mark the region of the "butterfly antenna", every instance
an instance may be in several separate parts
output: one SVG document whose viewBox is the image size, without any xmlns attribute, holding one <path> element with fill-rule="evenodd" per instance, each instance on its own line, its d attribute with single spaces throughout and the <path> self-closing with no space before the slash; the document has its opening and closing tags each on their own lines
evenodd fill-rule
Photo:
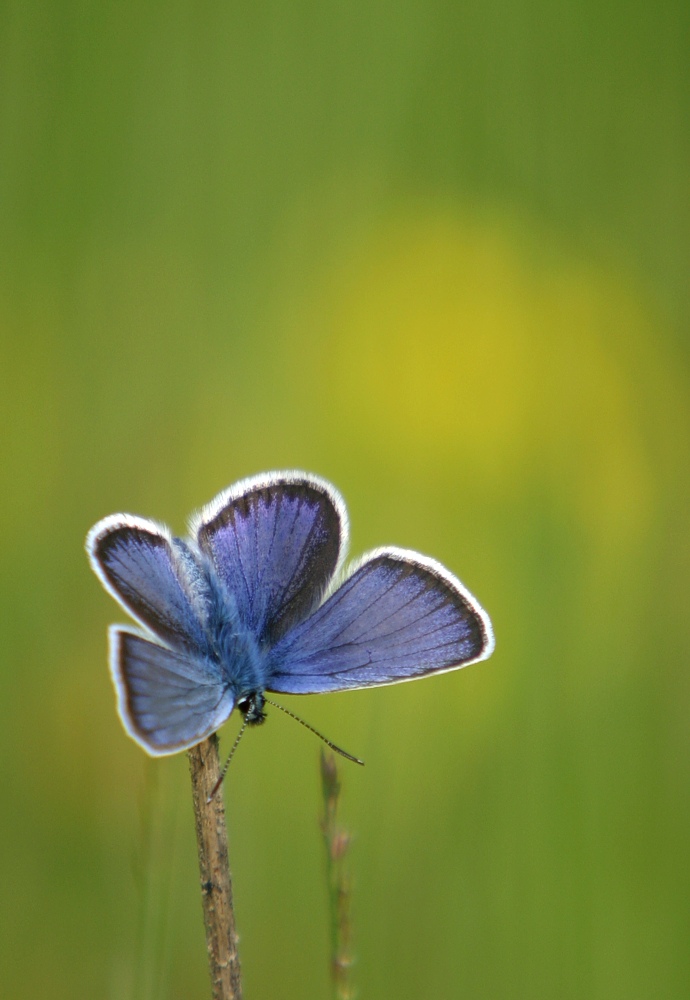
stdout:
<svg viewBox="0 0 690 1000">
<path fill-rule="evenodd" d="M 208 805 L 212 800 L 220 787 L 223 781 L 235 752 L 248 724 L 246 716 L 223 766 L 221 773 L 206 801 Z"/>
<path fill-rule="evenodd" d="M 347 759 L 363 766 L 365 762 L 350 754 L 336 745 L 328 739 L 321 733 L 290 710 L 264 696 L 264 701 L 271 706 L 279 709 L 306 728 L 321 740 L 331 749 Z"/>
</svg>

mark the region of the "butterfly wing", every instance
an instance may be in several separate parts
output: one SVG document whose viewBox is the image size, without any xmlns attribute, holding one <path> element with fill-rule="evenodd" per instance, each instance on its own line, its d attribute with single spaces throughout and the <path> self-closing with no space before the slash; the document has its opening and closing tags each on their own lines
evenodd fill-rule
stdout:
<svg viewBox="0 0 690 1000">
<path fill-rule="evenodd" d="M 166 648 L 148 639 L 135 630 L 114 626 L 109 629 L 110 645 L 110 668 L 118 699 L 118 711 L 127 733 L 152 756 L 160 756 L 175 753 L 195 745 L 215 731 L 227 720 L 234 706 L 234 697 L 213 661 L 193 657 L 186 653 Z"/>
<path fill-rule="evenodd" d="M 203 655 L 208 649 L 208 640 L 201 623 L 206 586 L 199 567 L 187 546 L 179 540 L 172 538 L 166 528 L 152 521 L 125 515 L 113 515 L 97 523 L 88 534 L 86 545 L 92 567 L 106 588 L 131 615 L 169 645 Z"/>
<path fill-rule="evenodd" d="M 295 623 L 306 617 L 317 605 L 344 556 L 347 536 L 347 516 L 342 498 L 332 486 L 319 478 L 302 473 L 275 473 L 242 481 L 220 495 L 199 513 L 190 526 L 200 548 L 209 557 L 218 577 L 234 600 L 239 618 L 259 642 L 274 643 Z"/>
<path fill-rule="evenodd" d="M 341 690 L 387 684 L 454 669 L 488 657 L 495 646 L 489 616 L 461 583 L 438 563 L 411 551 L 391 548 L 373 551 L 332 595 L 310 617 L 289 631 L 270 653 L 268 691 L 301 694 Z"/>
</svg>

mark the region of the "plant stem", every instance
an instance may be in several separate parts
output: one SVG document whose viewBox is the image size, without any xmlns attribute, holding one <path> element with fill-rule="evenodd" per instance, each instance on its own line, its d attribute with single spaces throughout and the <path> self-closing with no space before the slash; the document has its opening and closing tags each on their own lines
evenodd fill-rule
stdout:
<svg viewBox="0 0 690 1000">
<path fill-rule="evenodd" d="M 350 834 L 339 826 L 337 817 L 340 791 L 340 785 L 335 755 L 321 750 L 321 772 L 324 807 L 321 825 L 326 851 L 326 867 L 331 933 L 331 958 L 330 965 L 334 1000 L 351 1000 L 356 996 L 352 980 L 352 925 L 350 908 L 351 896 L 351 883 L 345 860 L 351 840 Z"/>
<path fill-rule="evenodd" d="M 242 995 L 240 969 L 229 863 L 227 834 L 223 796 L 220 791 L 207 801 L 220 775 L 217 735 L 213 735 L 188 751 L 199 861 L 201 891 L 213 1000 L 241 1000 Z"/>
</svg>

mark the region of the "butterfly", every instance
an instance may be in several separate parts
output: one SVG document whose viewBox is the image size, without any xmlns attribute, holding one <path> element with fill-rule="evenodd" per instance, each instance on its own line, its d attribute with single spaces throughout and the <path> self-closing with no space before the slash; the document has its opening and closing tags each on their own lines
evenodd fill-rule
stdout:
<svg viewBox="0 0 690 1000">
<path fill-rule="evenodd" d="M 243 480 L 228 488 L 192 517 L 188 539 L 175 538 L 166 527 L 151 520 L 125 514 L 108 515 L 91 529 L 85 543 L 92 567 L 106 589 L 136 621 L 139 627 L 115 625 L 109 628 L 110 667 L 120 718 L 128 735 L 152 756 L 170 755 L 196 745 L 222 726 L 237 705 L 247 724 L 264 721 L 264 693 L 309 694 L 386 685 L 456 669 L 487 658 L 495 647 L 490 617 L 456 577 L 435 560 L 398 547 L 375 548 L 344 572 L 349 525 L 344 500 L 333 486 L 317 476 L 295 471 L 270 473 Z"/>
</svg>

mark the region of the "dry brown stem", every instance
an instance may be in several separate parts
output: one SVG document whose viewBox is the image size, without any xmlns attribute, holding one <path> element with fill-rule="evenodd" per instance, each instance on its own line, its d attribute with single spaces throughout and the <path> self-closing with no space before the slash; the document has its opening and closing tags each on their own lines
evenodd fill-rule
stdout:
<svg viewBox="0 0 690 1000">
<path fill-rule="evenodd" d="M 242 995 L 240 969 L 234 913 L 223 794 L 220 790 L 208 801 L 221 772 L 216 734 L 188 751 L 191 778 L 199 861 L 202 900 L 213 1000 L 241 1000 Z"/>
</svg>

